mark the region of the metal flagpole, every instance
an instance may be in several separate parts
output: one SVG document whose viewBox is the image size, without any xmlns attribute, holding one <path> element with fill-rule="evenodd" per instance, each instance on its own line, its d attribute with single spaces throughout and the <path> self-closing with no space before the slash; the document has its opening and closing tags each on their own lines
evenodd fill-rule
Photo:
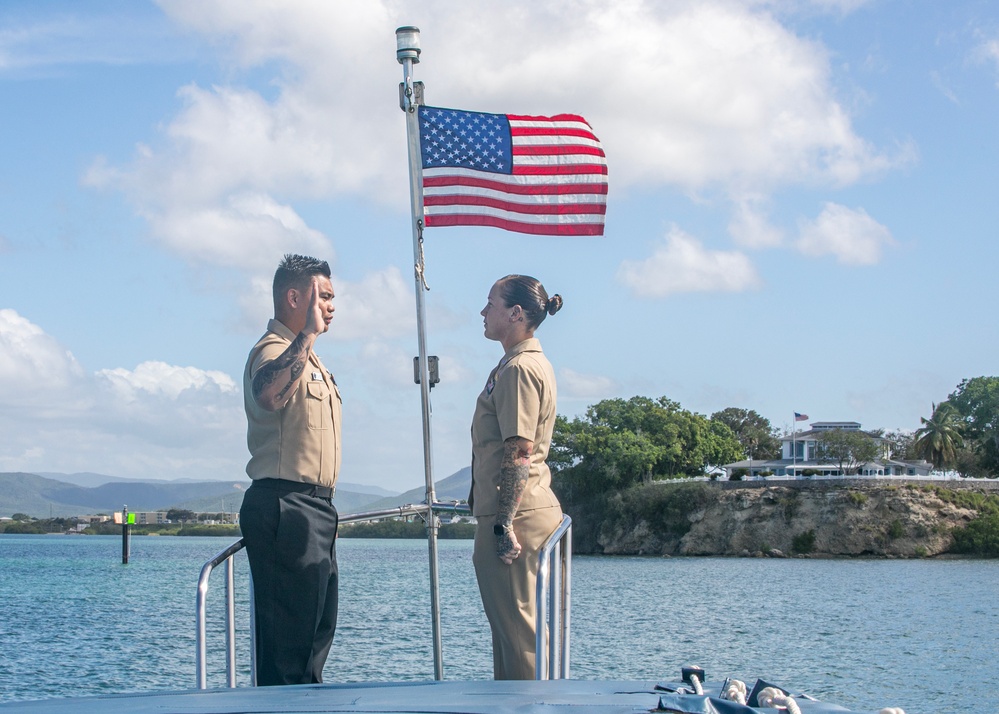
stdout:
<svg viewBox="0 0 999 714">
<path fill-rule="evenodd" d="M 404 79 L 400 86 L 400 107 L 406 114 L 414 257 L 414 272 L 417 314 L 418 344 L 418 360 L 421 394 L 426 492 L 426 502 L 429 507 L 427 522 L 435 680 L 443 680 L 443 665 L 441 632 L 437 536 L 438 532 L 438 518 L 432 507 L 436 500 L 433 476 L 430 397 L 430 382 L 425 333 L 425 291 L 429 290 L 425 280 L 423 244 L 423 211 L 421 158 L 417 107 L 423 104 L 423 84 L 413 81 L 414 66 L 418 63 L 421 50 L 419 27 L 407 26 L 396 29 L 397 47 L 397 59 L 403 66 Z"/>
</svg>

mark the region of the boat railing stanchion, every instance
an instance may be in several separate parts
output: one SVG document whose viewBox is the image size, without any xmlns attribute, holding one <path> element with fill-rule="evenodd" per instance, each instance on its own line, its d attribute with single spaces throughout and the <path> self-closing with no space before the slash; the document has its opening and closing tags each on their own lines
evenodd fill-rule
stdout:
<svg viewBox="0 0 999 714">
<path fill-rule="evenodd" d="M 540 548 L 536 588 L 536 607 L 535 679 L 549 679 L 568 678 L 569 661 L 568 627 L 570 616 L 570 591 L 571 567 L 568 562 L 571 557 L 571 518 L 563 513 L 562 521 Z"/>
<path fill-rule="evenodd" d="M 226 559 L 226 609 L 225 614 L 227 659 L 226 661 L 227 687 L 236 688 L 236 656 L 235 633 L 235 592 L 234 569 L 234 558 L 231 556 Z"/>
</svg>

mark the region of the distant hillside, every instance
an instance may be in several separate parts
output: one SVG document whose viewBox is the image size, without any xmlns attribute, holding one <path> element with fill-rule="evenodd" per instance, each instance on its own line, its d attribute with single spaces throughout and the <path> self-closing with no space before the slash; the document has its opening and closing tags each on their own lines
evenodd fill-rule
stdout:
<svg viewBox="0 0 999 714">
<path fill-rule="evenodd" d="M 445 478 L 435 482 L 435 494 L 438 501 L 462 501 L 467 499 L 471 482 L 471 467 L 466 467 Z M 426 485 L 421 485 L 400 495 L 381 499 L 367 505 L 365 510 L 379 510 L 409 504 L 419 504 L 425 501 Z"/>
<path fill-rule="evenodd" d="M 54 472 L 33 472 L 35 475 L 72 485 L 84 487 L 94 487 L 113 482 L 143 482 L 148 479 L 127 478 L 89 472 L 79 472 L 70 474 Z"/>
<path fill-rule="evenodd" d="M 251 483 L 245 476 L 231 481 L 126 481 L 97 474 L 74 474 L 69 477 L 76 481 L 93 483 L 105 479 L 100 485 L 87 487 L 31 473 L 0 473 L 0 516 L 10 516 L 16 513 L 25 513 L 36 518 L 67 517 L 117 511 L 126 505 L 132 511 L 157 511 L 179 508 L 200 512 L 238 511 L 245 491 Z M 356 493 L 342 487 L 337 490 L 335 502 L 340 512 L 349 513 L 367 509 L 368 504 L 380 498 L 377 487 L 363 487 L 377 493 Z"/>
<path fill-rule="evenodd" d="M 175 504 L 173 507 L 199 512 L 231 512 L 238 511 L 241 505 L 244 491 L 240 490 L 237 494 L 218 495 L 190 500 Z M 374 501 L 379 500 L 380 496 L 354 492 L 338 487 L 334 499 L 334 504 L 340 514 L 353 513 L 368 510 L 368 505 Z M 250 487 L 248 478 L 244 487 Z"/>
<path fill-rule="evenodd" d="M 338 494 L 341 490 L 355 494 L 370 495 L 377 498 L 395 496 L 395 491 L 368 484 L 361 484 L 339 480 L 337 487 Z"/>
</svg>

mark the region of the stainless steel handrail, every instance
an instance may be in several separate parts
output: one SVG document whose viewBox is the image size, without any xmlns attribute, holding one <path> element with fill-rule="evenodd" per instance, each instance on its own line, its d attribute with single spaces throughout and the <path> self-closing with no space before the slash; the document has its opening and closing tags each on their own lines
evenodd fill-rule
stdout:
<svg viewBox="0 0 999 714">
<path fill-rule="evenodd" d="M 564 514 L 560 525 L 545 542 L 539 554 L 537 601 L 536 679 L 569 678 L 569 633 L 571 582 L 571 518 Z M 243 538 L 216 554 L 202 566 L 198 582 L 196 601 L 196 676 L 198 689 L 207 689 L 207 638 L 206 615 L 207 593 L 211 574 L 218 565 L 226 563 L 226 680 L 228 688 L 236 687 L 234 556 L 246 546 Z M 426 504 L 408 504 L 395 508 L 342 515 L 338 521 L 343 524 L 408 516 L 435 517 L 439 511 L 468 515 L 470 510 L 467 504 L 434 502 L 431 508 Z M 255 634 L 255 617 L 251 577 L 249 582 L 250 614 L 251 685 L 256 687 Z M 558 563 L 559 567 L 552 569 L 552 563 Z"/>
<path fill-rule="evenodd" d="M 536 645 L 535 676 L 536 680 L 549 679 L 569 679 L 569 666 L 571 591 L 572 520 L 567 514 L 563 514 L 561 523 L 544 543 L 539 553 L 539 565 L 536 587 Z M 547 649 L 547 668 L 545 654 Z"/>
<path fill-rule="evenodd" d="M 216 555 L 202 566 L 198 582 L 196 600 L 196 659 L 197 687 L 204 690 L 207 686 L 206 643 L 206 610 L 207 594 L 210 576 L 215 567 L 224 562 L 226 563 L 226 614 L 227 682 L 229 687 L 236 687 L 235 660 L 234 588 L 234 569 L 233 556 L 244 547 L 244 540 L 240 539 Z"/>
</svg>

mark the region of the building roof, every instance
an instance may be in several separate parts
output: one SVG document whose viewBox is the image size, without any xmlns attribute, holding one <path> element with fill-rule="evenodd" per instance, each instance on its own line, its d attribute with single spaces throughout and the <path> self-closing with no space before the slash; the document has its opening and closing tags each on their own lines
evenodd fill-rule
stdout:
<svg viewBox="0 0 999 714">
<path fill-rule="evenodd" d="M 816 439 L 829 432 L 836 429 L 830 428 L 826 428 L 816 429 L 814 428 L 807 431 L 796 432 L 791 435 L 786 435 L 781 437 L 781 441 L 798 441 L 810 439 Z M 873 439 L 883 440 L 883 437 L 878 436 L 870 432 L 865 431 L 858 429 L 851 428 L 846 430 L 853 432 L 863 434 Z"/>
</svg>

